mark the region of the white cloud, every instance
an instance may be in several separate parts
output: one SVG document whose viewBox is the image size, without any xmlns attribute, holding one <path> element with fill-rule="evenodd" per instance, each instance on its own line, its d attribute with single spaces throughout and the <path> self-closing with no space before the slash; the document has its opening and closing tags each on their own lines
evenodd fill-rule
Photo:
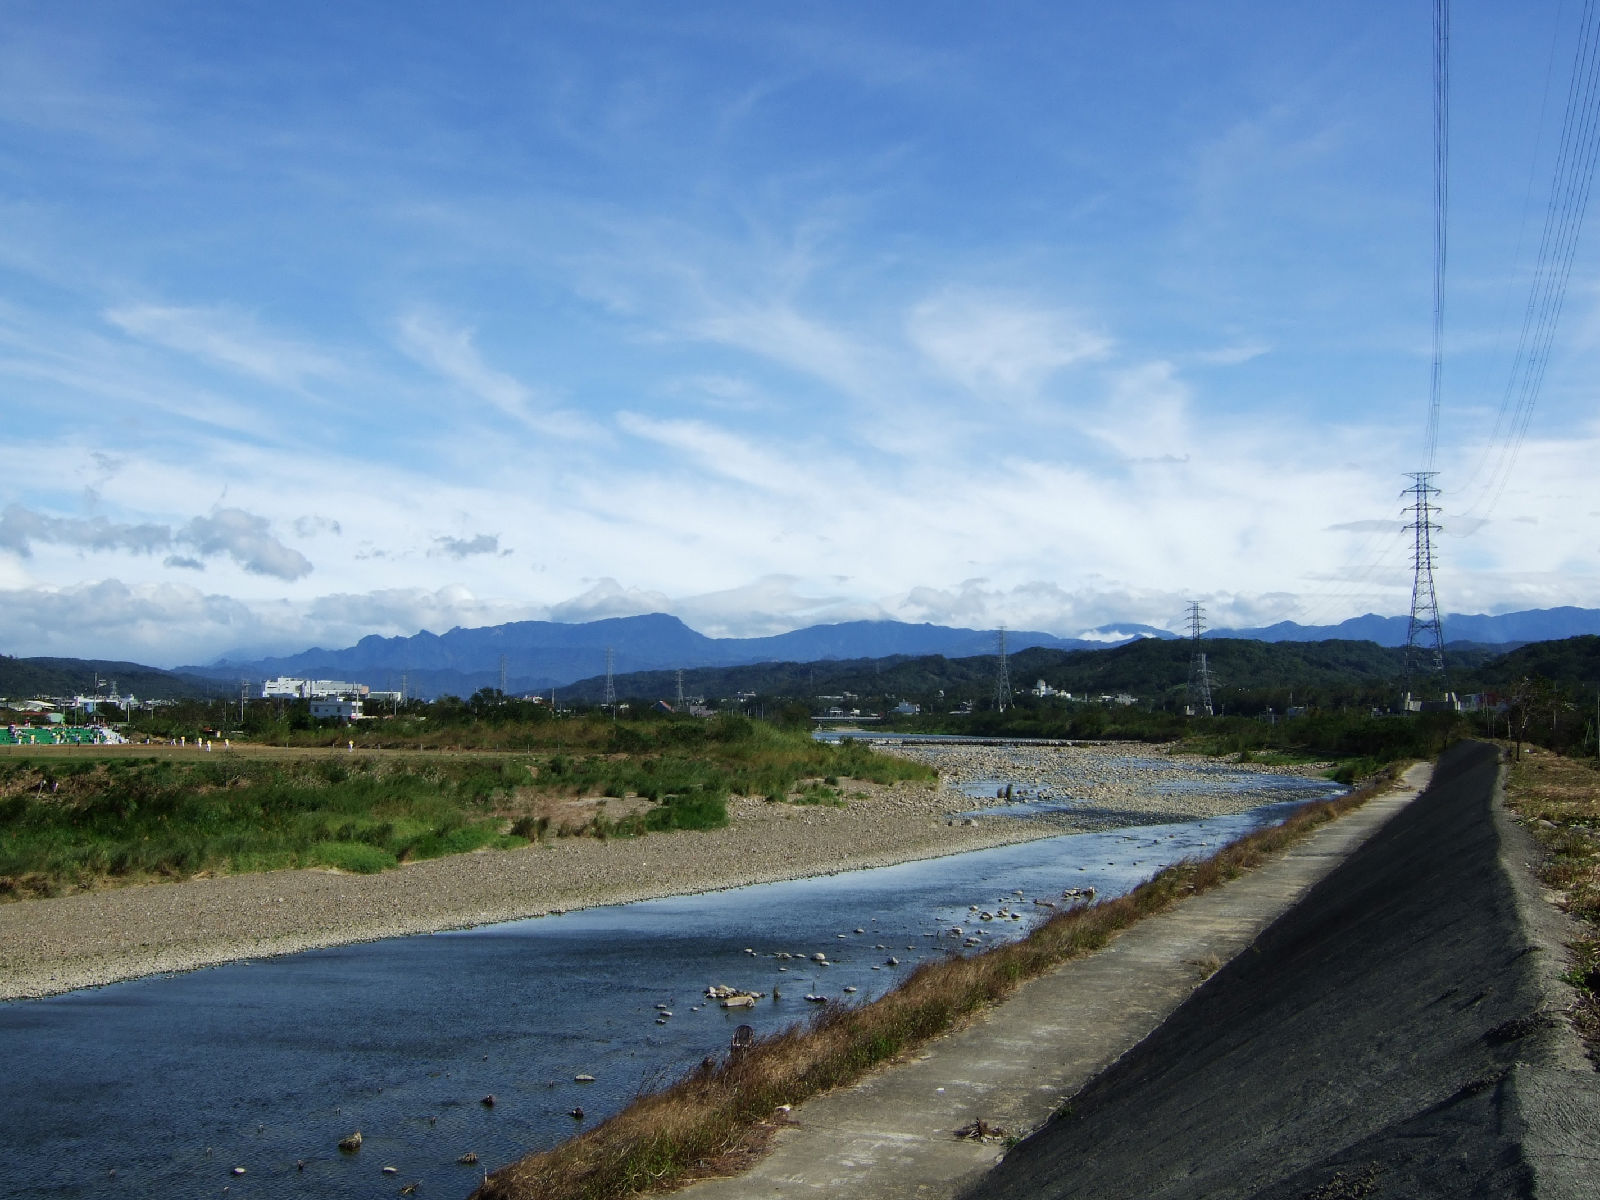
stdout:
<svg viewBox="0 0 1600 1200">
<path fill-rule="evenodd" d="M 202 556 L 227 555 L 247 572 L 292 581 L 312 572 L 312 564 L 302 554 L 278 541 L 270 532 L 270 522 L 265 518 L 237 508 L 217 508 L 209 517 L 194 517 L 176 536 L 176 540 L 192 547 Z"/>
<path fill-rule="evenodd" d="M 618 415 L 618 424 L 627 432 L 676 451 L 692 464 L 748 486 L 779 493 L 801 491 L 814 486 L 815 474 L 805 474 L 796 464 L 796 454 L 779 456 L 752 441 L 702 422 L 690 420 L 659 420 L 624 411 Z"/>
<path fill-rule="evenodd" d="M 1063 369 L 1106 360 L 1113 348 L 1112 339 L 1074 315 L 1061 310 L 1024 305 L 1005 298 L 952 289 L 924 301 L 912 310 L 906 323 L 909 339 L 934 369 L 980 397 L 1015 400 L 1031 400 L 1050 377 Z"/>
<path fill-rule="evenodd" d="M 588 416 L 555 407 L 549 398 L 512 375 L 489 365 L 483 358 L 471 329 L 452 324 L 434 314 L 416 309 L 401 317 L 398 323 L 399 347 L 406 355 L 457 386 L 470 397 L 484 403 L 528 429 L 554 437 L 574 440 L 594 437 L 600 429 Z"/>
<path fill-rule="evenodd" d="M 1193 361 L 1200 365 L 1211 366 L 1237 366 L 1267 355 L 1272 348 L 1264 342 L 1248 341 L 1196 353 L 1192 357 Z"/>
<path fill-rule="evenodd" d="M 606 577 L 598 580 L 582 594 L 551 606 L 548 619 L 560 622 L 582 622 L 614 617 L 622 617 L 669 611 L 672 602 L 662 593 L 636 588 L 625 588 L 612 578 Z"/>
<path fill-rule="evenodd" d="M 190 547 L 202 558 L 226 555 L 248 572 L 292 581 L 310 572 L 311 564 L 303 555 L 279 542 L 271 533 L 269 520 L 237 508 L 217 508 L 209 517 L 196 517 L 177 530 L 159 523 L 116 524 L 103 517 L 83 518 L 52 517 L 10 504 L 0 516 L 0 548 L 29 558 L 34 543 L 59 544 L 97 551 L 125 550 L 138 554 L 154 554 L 174 545 Z M 164 566 L 198 570 L 202 565 L 193 557 L 169 556 Z"/>
<path fill-rule="evenodd" d="M 400 319 L 398 326 L 403 350 L 418 362 L 459 385 L 470 394 L 518 420 L 527 420 L 533 413 L 534 397 L 533 391 L 508 374 L 486 365 L 476 347 L 472 330 L 448 325 L 437 316 L 413 311 Z"/>
<path fill-rule="evenodd" d="M 168 547 L 174 539 L 170 527 L 153 523 L 125 524 L 114 523 L 103 517 L 85 518 L 64 518 L 45 515 L 11 503 L 0 515 L 0 547 L 24 557 L 30 557 L 32 542 L 44 542 L 62 544 L 94 550 L 124 550 L 141 554 L 153 554 Z"/>
<path fill-rule="evenodd" d="M 880 356 L 844 332 L 800 311 L 789 299 L 748 302 L 718 301 L 712 310 L 685 325 L 692 336 L 736 347 L 780 364 L 796 372 L 822 380 L 857 400 L 882 401 L 882 381 L 893 373 L 888 364 L 877 361 Z"/>
<path fill-rule="evenodd" d="M 303 515 L 295 519 L 292 526 L 298 537 L 310 539 L 324 533 L 330 533 L 337 536 L 343 532 L 339 521 L 319 515 Z"/>
<path fill-rule="evenodd" d="M 107 309 L 104 318 L 132 337 L 275 384 L 299 387 L 314 377 L 331 378 L 344 374 L 338 359 L 312 347 L 262 330 L 255 319 L 227 307 L 189 307 L 142 304 Z"/>
<path fill-rule="evenodd" d="M 501 553 L 498 535 L 484 534 L 480 533 L 469 538 L 462 538 L 447 536 L 433 538 L 436 549 L 429 552 L 458 559 L 476 555 Z"/>
</svg>

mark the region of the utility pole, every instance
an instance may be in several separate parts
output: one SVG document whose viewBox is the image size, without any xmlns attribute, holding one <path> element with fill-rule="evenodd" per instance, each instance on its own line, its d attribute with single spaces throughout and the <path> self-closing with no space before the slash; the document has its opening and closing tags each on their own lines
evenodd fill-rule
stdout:
<svg viewBox="0 0 1600 1200">
<path fill-rule="evenodd" d="M 1199 650 L 1200 641 L 1205 629 L 1205 612 L 1199 602 L 1191 602 L 1186 615 L 1192 647 L 1188 687 L 1189 715 L 1214 716 L 1211 686 L 1212 682 L 1206 654 Z"/>
<path fill-rule="evenodd" d="M 617 701 L 613 675 L 614 661 L 614 650 L 611 646 L 606 648 L 606 676 L 603 705 L 610 706 L 615 723 L 617 713 Z"/>
<path fill-rule="evenodd" d="M 1412 519 L 1404 530 L 1413 534 L 1413 589 L 1404 664 L 1404 686 L 1408 701 L 1419 670 L 1437 678 L 1442 692 L 1448 689 L 1443 656 L 1443 636 L 1433 580 L 1434 560 L 1432 538 L 1442 528 L 1432 519 L 1441 509 L 1432 501 L 1440 492 L 1432 483 L 1436 471 L 1416 471 L 1408 474 L 1414 483 L 1402 494 L 1412 496 L 1412 501 L 1406 510 Z"/>
<path fill-rule="evenodd" d="M 1002 623 L 997 630 L 996 709 L 1002 713 L 1012 706 L 1013 698 L 1009 674 L 1006 644 L 1006 629 Z"/>
<path fill-rule="evenodd" d="M 507 683 L 507 661 L 506 656 L 503 652 L 499 657 L 499 689 L 502 700 L 504 699 L 506 693 Z"/>
</svg>

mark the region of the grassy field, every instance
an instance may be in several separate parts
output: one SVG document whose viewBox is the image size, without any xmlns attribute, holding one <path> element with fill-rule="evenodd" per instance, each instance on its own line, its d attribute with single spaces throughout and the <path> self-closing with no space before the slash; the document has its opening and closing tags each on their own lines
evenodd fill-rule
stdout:
<svg viewBox="0 0 1600 1200">
<path fill-rule="evenodd" d="M 612 1200 L 670 1188 L 748 1156 L 779 1106 L 797 1104 L 818 1093 L 854 1082 L 867 1072 L 956 1027 L 974 1013 L 1008 996 L 1021 982 L 1104 946 L 1117 931 L 1231 879 L 1368 798 L 1381 783 L 1335 800 L 1301 808 L 1285 824 L 1245 837 L 1204 862 L 1185 862 L 1167 869 L 1129 895 L 1054 916 L 1024 939 L 978 954 L 922 964 L 897 989 L 861 1008 L 829 1005 L 814 1021 L 761 1040 L 747 1050 L 710 1061 L 678 1083 L 642 1098 L 594 1129 L 548 1151 L 534 1154 L 489 1175 L 473 1200 Z"/>
<path fill-rule="evenodd" d="M 555 748 L 544 753 L 475 750 L 433 751 L 247 746 L 211 750 L 162 746 L 8 748 L 0 754 L 0 899 L 44 896 L 114 884 L 217 873 L 318 866 L 372 873 L 412 861 L 489 847 L 509 848 L 552 836 L 638 836 L 665 829 L 714 829 L 727 823 L 726 799 L 733 794 L 760 796 L 776 802 L 842 802 L 841 781 L 931 778 L 928 769 L 852 746 L 825 746 L 802 734 L 744 722 L 681 737 L 655 722 L 646 736 L 612 726 L 587 749 Z"/>
<path fill-rule="evenodd" d="M 1573 945 L 1574 964 L 1568 980 L 1579 989 L 1580 1005 L 1574 1016 L 1592 1057 L 1600 1062 L 1600 772 L 1594 759 L 1567 758 L 1544 749 L 1525 747 L 1521 761 L 1511 763 L 1507 785 L 1507 804 L 1523 818 L 1551 856 L 1541 872 L 1543 881 L 1557 896 L 1559 904 L 1579 922 L 1582 933 Z"/>
</svg>

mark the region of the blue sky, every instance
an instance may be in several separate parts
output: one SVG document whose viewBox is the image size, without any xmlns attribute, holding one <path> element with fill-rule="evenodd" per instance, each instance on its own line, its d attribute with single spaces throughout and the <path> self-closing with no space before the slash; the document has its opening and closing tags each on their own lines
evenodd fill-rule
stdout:
<svg viewBox="0 0 1600 1200">
<path fill-rule="evenodd" d="M 1431 6 L 1423 4 L 501 4 L 36 4 L 0 3 L 0 652 L 124 657 L 165 664 L 526 618 L 570 620 L 664 609 L 711 634 L 756 634 L 860 616 L 1078 633 L 1115 620 L 1176 627 L 1191 598 L 1220 626 L 1406 611 L 1411 581 L 1398 495 L 1423 455 L 1432 314 Z M 1450 266 L 1439 475 L 1445 510 L 1437 589 L 1451 612 L 1600 604 L 1597 254 L 1583 241 L 1530 434 L 1503 489 L 1483 489 L 1481 471 L 1526 300 L 1578 25 L 1571 5 L 1454 5 Z"/>
</svg>

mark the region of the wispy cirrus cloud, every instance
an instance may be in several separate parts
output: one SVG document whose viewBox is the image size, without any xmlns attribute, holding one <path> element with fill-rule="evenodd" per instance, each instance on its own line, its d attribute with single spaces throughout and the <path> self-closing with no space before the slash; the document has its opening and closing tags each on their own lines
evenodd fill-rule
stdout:
<svg viewBox="0 0 1600 1200">
<path fill-rule="evenodd" d="M 257 319 L 230 307 L 173 306 L 144 304 L 109 308 L 103 314 L 106 320 L 129 336 L 223 368 L 275 384 L 300 388 L 310 379 L 335 377 L 345 373 L 337 358 L 311 346 L 263 329 Z"/>
<path fill-rule="evenodd" d="M 934 370 L 977 395 L 1028 400 L 1057 371 L 1107 359 L 1115 346 L 1112 339 L 1082 318 L 1057 308 L 1024 304 L 1013 299 L 964 290 L 947 290 L 917 304 L 908 315 L 906 324 L 908 339 Z"/>
<path fill-rule="evenodd" d="M 809 486 L 806 475 L 795 465 L 793 459 L 775 454 L 758 443 L 728 431 L 697 420 L 659 420 L 628 411 L 618 414 L 618 423 L 626 432 L 678 452 L 689 462 L 713 473 L 766 491 L 783 492 L 802 490 Z"/>
<path fill-rule="evenodd" d="M 398 347 L 407 356 L 516 423 L 538 433 L 569 440 L 593 438 L 600 433 L 600 427 L 588 417 L 556 405 L 551 396 L 521 381 L 513 374 L 490 365 L 479 349 L 473 329 L 454 323 L 431 311 L 414 309 L 403 314 L 397 321 Z"/>
</svg>

